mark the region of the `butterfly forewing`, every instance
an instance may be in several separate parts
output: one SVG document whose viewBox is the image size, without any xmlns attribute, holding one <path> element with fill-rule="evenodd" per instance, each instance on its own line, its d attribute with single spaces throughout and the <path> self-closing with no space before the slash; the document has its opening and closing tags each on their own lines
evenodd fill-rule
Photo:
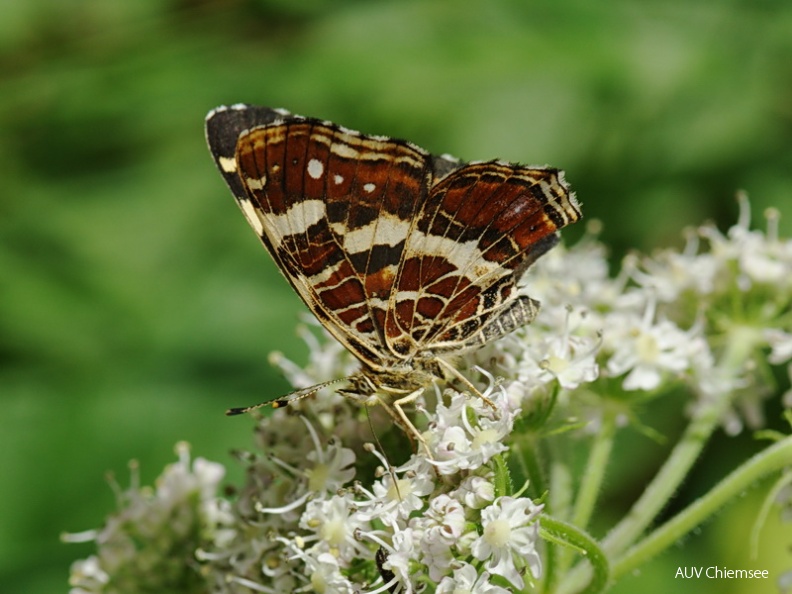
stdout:
<svg viewBox="0 0 792 594">
<path fill-rule="evenodd" d="M 388 351 L 385 336 L 385 319 L 402 252 L 419 206 L 428 191 L 431 178 L 431 166 L 428 153 L 408 143 L 363 135 L 326 122 L 295 116 L 281 115 L 267 120 L 267 124 L 240 131 L 236 147 L 237 175 L 244 190 L 240 205 L 278 264 L 305 302 L 329 330 L 357 356 L 372 366 L 380 367 L 394 355 Z"/>
</svg>

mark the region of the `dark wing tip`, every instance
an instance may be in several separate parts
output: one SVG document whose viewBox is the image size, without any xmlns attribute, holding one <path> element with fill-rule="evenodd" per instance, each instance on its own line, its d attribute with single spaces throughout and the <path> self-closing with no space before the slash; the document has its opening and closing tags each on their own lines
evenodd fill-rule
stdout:
<svg viewBox="0 0 792 594">
<path fill-rule="evenodd" d="M 239 103 L 228 106 L 220 106 L 212 110 L 207 114 L 205 122 L 205 133 L 210 152 L 215 163 L 235 197 L 240 201 L 245 199 L 246 192 L 238 176 L 236 168 L 236 147 L 241 134 L 250 129 L 282 121 L 290 116 L 289 112 L 281 109 L 275 109 Z"/>
<path fill-rule="evenodd" d="M 233 158 L 239 136 L 245 131 L 260 126 L 270 124 L 287 117 L 291 114 L 284 110 L 250 105 L 241 103 L 228 106 L 220 106 L 212 110 L 207 114 L 205 123 L 206 137 L 211 151 L 216 161 L 220 158 Z"/>
</svg>

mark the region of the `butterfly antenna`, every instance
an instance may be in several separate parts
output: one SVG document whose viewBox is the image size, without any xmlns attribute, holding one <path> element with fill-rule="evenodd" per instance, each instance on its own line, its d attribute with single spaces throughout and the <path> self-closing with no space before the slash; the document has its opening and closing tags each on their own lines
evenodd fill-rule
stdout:
<svg viewBox="0 0 792 594">
<path fill-rule="evenodd" d="M 366 418 L 376 446 L 381 454 L 387 465 L 387 471 L 391 476 L 396 493 L 401 502 L 402 498 L 399 489 L 397 477 L 382 445 L 375 430 L 368 407 L 365 406 Z"/>
<path fill-rule="evenodd" d="M 281 408 L 286 406 L 290 403 L 314 394 L 327 386 L 347 380 L 350 378 L 338 378 L 305 388 L 296 390 L 288 394 L 253 405 L 244 407 L 236 407 L 228 409 L 225 414 L 231 416 L 245 414 L 266 406 L 270 406 L 273 408 Z"/>
</svg>

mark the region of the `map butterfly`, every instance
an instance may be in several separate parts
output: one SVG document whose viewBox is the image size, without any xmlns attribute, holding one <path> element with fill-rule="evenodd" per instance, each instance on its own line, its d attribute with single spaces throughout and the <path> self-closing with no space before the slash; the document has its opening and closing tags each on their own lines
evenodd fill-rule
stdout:
<svg viewBox="0 0 792 594">
<path fill-rule="evenodd" d="M 345 379 L 350 386 L 340 392 L 359 401 L 381 400 L 395 420 L 423 441 L 401 409 L 434 381 L 454 377 L 492 405 L 449 361 L 454 355 L 480 347 L 530 322 L 538 312 L 538 302 L 517 292 L 517 283 L 528 267 L 558 241 L 557 230 L 580 219 L 580 208 L 559 170 L 548 167 L 528 167 L 497 161 L 465 163 L 446 155 L 435 156 L 407 141 L 358 133 L 327 121 L 293 115 L 283 110 L 241 104 L 213 109 L 206 118 L 206 135 L 213 158 L 248 221 L 290 284 L 326 329 L 361 362 L 361 371 Z M 276 407 L 315 392 L 337 379 L 269 401 Z M 246 412 L 262 405 L 228 410 L 229 415 Z"/>
</svg>

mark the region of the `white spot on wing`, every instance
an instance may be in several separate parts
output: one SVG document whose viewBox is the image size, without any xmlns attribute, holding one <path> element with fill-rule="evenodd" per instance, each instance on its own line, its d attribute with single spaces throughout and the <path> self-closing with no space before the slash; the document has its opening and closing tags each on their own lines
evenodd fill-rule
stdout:
<svg viewBox="0 0 792 594">
<path fill-rule="evenodd" d="M 237 170 L 235 158 L 231 158 L 219 156 L 218 159 L 218 163 L 223 172 L 228 173 L 233 173 Z"/>
<path fill-rule="evenodd" d="M 308 175 L 314 179 L 319 179 L 322 175 L 324 171 L 324 166 L 319 160 L 315 159 L 311 159 L 308 164 L 307 169 Z"/>
<path fill-rule="evenodd" d="M 266 176 L 263 175 L 260 179 L 249 178 L 245 177 L 245 183 L 249 189 L 254 190 L 260 190 L 264 188 L 266 184 Z"/>
<path fill-rule="evenodd" d="M 341 184 L 344 180 L 343 176 L 337 174 L 335 175 L 334 176 L 334 183 L 337 185 Z"/>
<path fill-rule="evenodd" d="M 376 186 L 372 183 L 368 183 L 363 186 L 363 189 L 368 193 L 370 193 L 374 191 Z"/>
</svg>

